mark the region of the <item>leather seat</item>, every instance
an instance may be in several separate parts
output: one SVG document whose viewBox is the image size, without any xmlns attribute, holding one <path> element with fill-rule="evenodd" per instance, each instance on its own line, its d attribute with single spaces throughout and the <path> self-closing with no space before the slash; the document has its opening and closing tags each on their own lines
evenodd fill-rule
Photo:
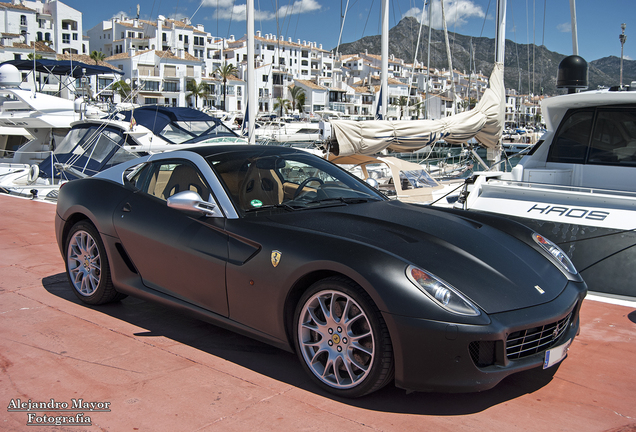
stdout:
<svg viewBox="0 0 636 432">
<path fill-rule="evenodd" d="M 243 209 L 247 209 L 255 207 L 252 203 L 256 199 L 262 205 L 274 205 L 282 203 L 284 196 L 282 183 L 275 170 L 267 168 L 259 168 L 256 163 L 252 163 L 241 186 L 240 195 L 239 200 Z"/>
<path fill-rule="evenodd" d="M 173 171 L 164 189 L 163 194 L 164 198 L 166 199 L 177 193 L 189 190 L 196 191 L 203 200 L 208 200 L 210 193 L 208 188 L 201 179 L 197 171 L 189 165 L 184 164 L 176 167 Z"/>
</svg>

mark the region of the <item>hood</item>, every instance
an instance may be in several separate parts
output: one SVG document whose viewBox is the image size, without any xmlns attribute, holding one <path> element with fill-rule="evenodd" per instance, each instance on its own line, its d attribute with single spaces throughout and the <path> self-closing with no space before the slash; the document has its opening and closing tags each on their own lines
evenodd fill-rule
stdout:
<svg viewBox="0 0 636 432">
<path fill-rule="evenodd" d="M 295 227 L 319 232 L 367 244 L 400 258 L 407 264 L 413 264 L 434 274 L 459 290 L 489 314 L 513 310 L 537 305 L 551 301 L 561 293 L 567 284 L 567 278 L 548 258 L 532 246 L 531 231 L 516 224 L 513 235 L 471 217 L 470 213 L 448 212 L 423 206 L 410 205 L 396 201 L 360 204 L 304 212 L 301 218 L 296 212 L 271 218 L 289 228 Z"/>
</svg>

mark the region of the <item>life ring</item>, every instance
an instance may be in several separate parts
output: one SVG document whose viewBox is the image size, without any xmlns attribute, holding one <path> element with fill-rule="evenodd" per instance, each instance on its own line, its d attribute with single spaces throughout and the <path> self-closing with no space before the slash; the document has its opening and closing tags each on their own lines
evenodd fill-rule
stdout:
<svg viewBox="0 0 636 432">
<path fill-rule="evenodd" d="M 39 176 L 39 166 L 37 165 L 31 165 L 28 172 L 27 181 L 29 185 L 34 184 Z"/>
</svg>

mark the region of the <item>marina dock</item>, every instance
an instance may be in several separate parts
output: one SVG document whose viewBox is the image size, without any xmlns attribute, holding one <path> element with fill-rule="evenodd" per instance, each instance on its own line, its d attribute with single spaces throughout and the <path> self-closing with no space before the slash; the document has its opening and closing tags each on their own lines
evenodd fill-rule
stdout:
<svg viewBox="0 0 636 432">
<path fill-rule="evenodd" d="M 547 370 L 533 370 L 510 376 L 492 390 L 469 394 L 407 393 L 390 385 L 371 395 L 355 400 L 338 399 L 318 389 L 310 380 L 295 355 L 201 321 L 162 306 L 129 297 L 118 303 L 93 307 L 82 304 L 71 291 L 54 234 L 55 205 L 0 195 L 0 401 L 4 404 L 0 418 L 0 431 L 121 431 L 423 431 L 545 431 L 636 432 L 636 299 L 625 298 L 618 300 L 590 294 L 582 306 L 580 335 L 574 340 L 567 358 L 559 365 Z"/>
</svg>

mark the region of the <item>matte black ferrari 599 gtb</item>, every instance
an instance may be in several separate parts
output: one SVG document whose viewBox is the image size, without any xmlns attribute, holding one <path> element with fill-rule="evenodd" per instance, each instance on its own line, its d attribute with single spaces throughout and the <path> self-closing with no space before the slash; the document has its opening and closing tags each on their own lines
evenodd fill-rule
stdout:
<svg viewBox="0 0 636 432">
<path fill-rule="evenodd" d="M 419 206 L 389 200 L 373 188 L 329 162 L 301 150 L 267 146 L 218 145 L 153 155 L 118 165 L 91 178 L 72 181 L 62 187 L 57 204 L 56 233 L 70 283 L 79 298 L 90 305 L 111 302 L 131 295 L 168 304 L 196 314 L 201 318 L 298 354 L 302 365 L 319 386 L 340 396 L 355 397 L 370 393 L 393 381 L 398 387 L 412 390 L 475 391 L 491 388 L 511 373 L 537 367 L 550 367 L 562 361 L 579 327 L 579 310 L 587 288 L 564 253 L 550 241 L 515 222 L 476 213 Z"/>
</svg>

